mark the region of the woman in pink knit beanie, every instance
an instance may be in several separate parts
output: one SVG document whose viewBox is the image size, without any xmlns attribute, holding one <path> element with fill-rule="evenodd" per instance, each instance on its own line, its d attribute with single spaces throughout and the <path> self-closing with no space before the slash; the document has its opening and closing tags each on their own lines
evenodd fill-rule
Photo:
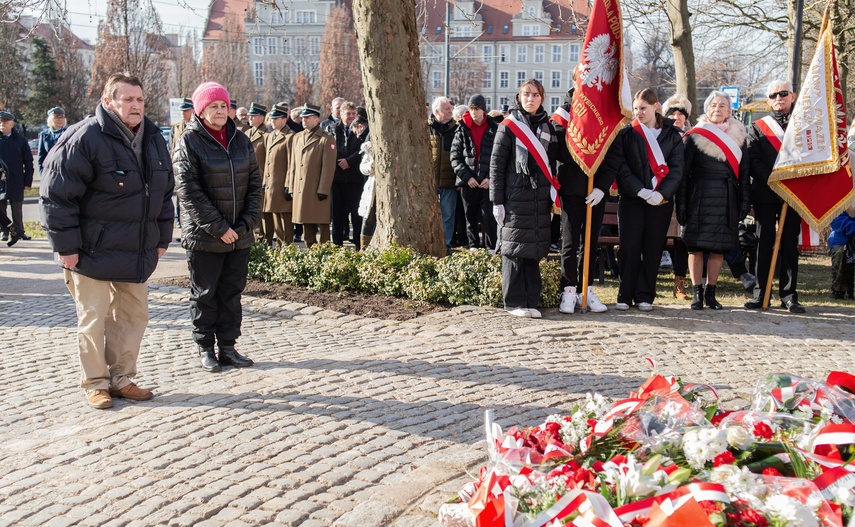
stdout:
<svg viewBox="0 0 855 527">
<path fill-rule="evenodd" d="M 193 335 L 202 367 L 208 372 L 219 372 L 222 366 L 247 367 L 254 362 L 238 352 L 234 346 L 241 333 L 242 311 L 240 296 L 246 284 L 250 249 L 254 241 L 254 230 L 261 218 L 262 180 L 254 150 L 247 135 L 239 131 L 228 115 L 230 98 L 226 89 L 213 81 L 200 84 L 192 96 L 196 115 L 176 142 L 173 161 L 177 192 L 181 207 L 182 246 L 187 250 L 191 284 L 190 307 Z M 215 343 L 219 352 L 215 354 Z"/>
</svg>

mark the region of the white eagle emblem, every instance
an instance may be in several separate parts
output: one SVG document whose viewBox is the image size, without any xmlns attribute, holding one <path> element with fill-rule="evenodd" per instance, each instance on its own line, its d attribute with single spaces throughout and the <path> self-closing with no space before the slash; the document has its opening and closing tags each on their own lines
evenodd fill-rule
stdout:
<svg viewBox="0 0 855 527">
<path fill-rule="evenodd" d="M 589 87 L 595 87 L 601 91 L 604 84 L 610 84 L 616 77 L 619 67 L 619 60 L 616 56 L 617 51 L 615 45 L 608 34 L 601 34 L 592 39 L 584 51 L 584 62 L 581 67 L 580 71 L 582 83 Z"/>
</svg>

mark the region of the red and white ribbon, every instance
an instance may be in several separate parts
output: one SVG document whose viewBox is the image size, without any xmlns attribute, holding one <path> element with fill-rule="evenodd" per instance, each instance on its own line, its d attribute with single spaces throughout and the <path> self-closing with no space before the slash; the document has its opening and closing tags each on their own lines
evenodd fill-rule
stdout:
<svg viewBox="0 0 855 527">
<path fill-rule="evenodd" d="M 776 151 L 779 152 L 781 148 L 785 132 L 778 122 L 770 116 L 766 116 L 754 122 Z"/>
<path fill-rule="evenodd" d="M 719 148 L 723 153 L 733 171 L 736 178 L 739 179 L 739 167 L 742 157 L 742 151 L 740 146 L 729 136 L 713 124 L 704 122 L 695 126 L 686 133 L 686 136 L 697 134 L 709 140 Z"/>
<path fill-rule="evenodd" d="M 855 488 L 855 474 L 842 467 L 836 467 L 822 473 L 813 480 L 825 499 L 832 500 L 835 496 L 833 491 L 838 488 L 851 489 Z"/>
<path fill-rule="evenodd" d="M 699 502 L 704 501 L 712 501 L 726 503 L 730 501 L 725 489 L 721 484 L 704 482 L 687 484 L 673 491 L 619 507 L 614 510 L 622 521 L 629 522 L 639 514 L 647 515 L 655 503 L 662 503 L 669 499 L 674 505 L 674 509 L 678 508 L 691 498 Z"/>
<path fill-rule="evenodd" d="M 669 168 L 666 162 L 660 146 L 655 136 L 650 128 L 643 124 L 636 118 L 632 122 L 632 128 L 645 142 L 648 161 L 650 167 L 653 174 L 652 183 L 652 189 L 657 190 L 662 180 L 666 177 L 669 172 Z"/>
<path fill-rule="evenodd" d="M 551 507 L 539 515 L 525 527 L 541 527 L 555 520 L 561 520 L 576 512 L 580 515 L 570 524 L 579 527 L 586 527 L 590 526 L 601 527 L 624 527 L 622 523 L 606 499 L 601 494 L 583 490 L 576 489 L 568 492 L 564 495 Z"/>
<path fill-rule="evenodd" d="M 551 118 L 552 121 L 561 126 L 566 130 L 568 126 L 570 120 L 570 116 L 569 112 L 562 107 L 558 107 L 555 111 Z"/>
<path fill-rule="evenodd" d="M 526 124 L 518 120 L 513 114 L 510 114 L 501 122 L 510 128 L 516 138 L 522 143 L 525 148 L 534 158 L 536 163 L 543 173 L 551 185 L 550 194 L 557 207 L 560 207 L 560 200 L 557 192 L 560 188 L 560 184 L 552 172 L 546 150 L 540 141 Z"/>
</svg>

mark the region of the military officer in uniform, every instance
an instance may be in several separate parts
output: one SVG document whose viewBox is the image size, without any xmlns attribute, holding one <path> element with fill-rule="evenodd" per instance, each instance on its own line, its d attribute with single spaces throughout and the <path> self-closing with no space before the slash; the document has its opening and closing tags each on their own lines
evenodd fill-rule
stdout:
<svg viewBox="0 0 855 527">
<path fill-rule="evenodd" d="M 320 127 L 320 110 L 318 106 L 306 103 L 300 114 L 304 130 L 291 138 L 289 167 L 286 185 L 293 197 L 292 221 L 304 225 L 304 236 L 308 248 L 316 243 L 316 236 L 320 230 L 320 243 L 328 242 L 330 238 L 330 227 L 331 213 L 329 197 L 336 165 L 336 147 L 335 138 Z"/>
<path fill-rule="evenodd" d="M 250 127 L 244 132 L 249 138 L 254 149 L 259 166 L 260 171 L 264 171 L 264 163 L 266 150 L 264 137 L 267 132 L 265 118 L 267 111 L 266 107 L 256 103 L 252 103 L 247 114 Z M 255 231 L 257 239 L 265 239 L 263 222 L 260 222 Z"/>
<path fill-rule="evenodd" d="M 182 121 L 172 124 L 169 148 L 170 148 L 170 155 L 173 151 L 173 148 L 184 131 L 187 124 L 191 121 L 193 113 L 193 106 L 192 99 L 185 97 L 179 107 L 182 113 Z"/>
<path fill-rule="evenodd" d="M 241 120 L 237 118 L 237 101 L 234 99 L 230 99 L 230 105 L 228 115 L 234 122 L 236 125 L 238 130 L 245 132 L 249 129 L 249 125 L 245 124 Z"/>
<path fill-rule="evenodd" d="M 265 138 L 266 155 L 264 165 L 264 196 L 262 208 L 262 222 L 264 226 L 264 240 L 271 245 L 274 234 L 280 245 L 293 243 L 294 233 L 294 225 L 291 217 L 293 196 L 286 185 L 291 138 L 295 134 L 287 125 L 289 108 L 285 102 L 274 105 L 270 115 L 273 127 L 273 131 L 267 134 Z"/>
</svg>

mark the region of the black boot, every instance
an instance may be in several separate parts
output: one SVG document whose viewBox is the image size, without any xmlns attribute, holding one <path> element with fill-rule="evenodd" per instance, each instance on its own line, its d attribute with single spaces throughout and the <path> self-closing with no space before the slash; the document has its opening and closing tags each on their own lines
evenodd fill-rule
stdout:
<svg viewBox="0 0 855 527">
<path fill-rule="evenodd" d="M 221 366 L 217 359 L 213 346 L 209 347 L 206 347 L 199 345 L 198 350 L 200 356 L 202 367 L 209 372 L 221 372 Z"/>
<path fill-rule="evenodd" d="M 704 299 L 707 306 L 715 310 L 720 310 L 724 307 L 717 301 L 715 297 L 716 285 L 707 284 L 704 293 Z"/>
<path fill-rule="evenodd" d="M 6 246 L 11 247 L 17 243 L 18 241 L 22 239 L 21 235 L 17 231 L 17 229 L 13 226 L 9 226 L 9 239 Z"/>
<path fill-rule="evenodd" d="M 691 305 L 691 309 L 696 310 L 703 310 L 703 285 L 693 285 L 693 296 Z"/>
<path fill-rule="evenodd" d="M 221 365 L 230 365 L 239 368 L 252 366 L 255 363 L 250 359 L 237 352 L 234 346 L 220 346 L 219 361 Z"/>
</svg>

